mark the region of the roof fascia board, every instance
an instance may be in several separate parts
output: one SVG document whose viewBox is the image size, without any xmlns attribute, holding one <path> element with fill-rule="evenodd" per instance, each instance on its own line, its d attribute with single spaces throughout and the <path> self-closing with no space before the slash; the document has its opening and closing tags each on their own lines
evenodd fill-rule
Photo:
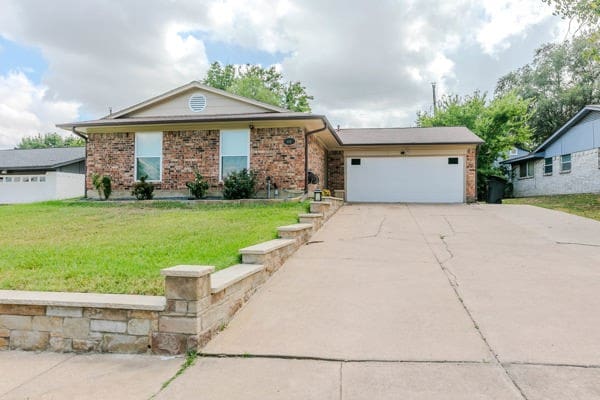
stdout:
<svg viewBox="0 0 600 400">
<path fill-rule="evenodd" d="M 554 133 L 535 149 L 532 153 L 536 153 L 540 151 L 545 149 L 546 146 L 552 143 L 556 140 L 583 118 L 590 112 L 595 111 L 600 111 L 600 106 L 588 105 L 581 110 L 573 117 L 562 126 Z"/>
</svg>

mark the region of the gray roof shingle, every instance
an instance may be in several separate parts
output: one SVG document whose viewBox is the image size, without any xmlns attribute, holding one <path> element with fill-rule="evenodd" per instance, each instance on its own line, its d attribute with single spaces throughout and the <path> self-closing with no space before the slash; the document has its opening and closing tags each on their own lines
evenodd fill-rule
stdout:
<svg viewBox="0 0 600 400">
<path fill-rule="evenodd" d="M 484 141 L 466 127 L 431 127 L 429 128 L 373 128 L 343 129 L 337 132 L 344 145 L 378 145 L 401 144 L 480 144 Z"/>
<path fill-rule="evenodd" d="M 51 169 L 76 162 L 81 161 L 85 159 L 85 147 L 66 147 L 64 148 L 28 149 L 0 150 L 0 169 L 16 169 L 20 170 L 43 169 Z"/>
</svg>

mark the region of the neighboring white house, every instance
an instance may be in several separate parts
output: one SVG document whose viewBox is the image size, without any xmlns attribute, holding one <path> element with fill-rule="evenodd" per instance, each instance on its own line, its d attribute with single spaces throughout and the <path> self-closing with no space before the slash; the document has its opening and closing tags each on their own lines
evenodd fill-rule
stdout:
<svg viewBox="0 0 600 400">
<path fill-rule="evenodd" d="M 68 147 L 66 148 L 31 149 L 0 150 L 0 204 L 25 203 L 72 198 L 84 195 L 85 177 L 85 147 Z"/>
<path fill-rule="evenodd" d="M 585 193 L 600 192 L 600 105 L 588 105 L 534 150 L 526 155 L 509 158 L 501 163 L 512 166 L 513 193 L 517 197 L 541 195 Z"/>
</svg>

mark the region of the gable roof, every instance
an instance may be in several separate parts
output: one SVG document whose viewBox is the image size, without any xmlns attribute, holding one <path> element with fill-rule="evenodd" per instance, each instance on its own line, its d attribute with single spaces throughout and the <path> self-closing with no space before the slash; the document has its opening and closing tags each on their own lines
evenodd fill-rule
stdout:
<svg viewBox="0 0 600 400">
<path fill-rule="evenodd" d="M 198 89 L 225 97 L 231 99 L 249 104 L 265 109 L 265 112 L 289 112 L 289 110 L 251 99 L 233 94 L 226 91 L 214 88 L 203 84 L 198 81 L 191 81 L 191 82 L 144 101 L 118 111 L 103 117 L 100 119 L 117 119 L 136 111 L 140 110 L 174 97 L 192 89 Z"/>
<path fill-rule="evenodd" d="M 27 149 L 0 150 L 0 170 L 23 170 L 46 169 L 54 169 L 66 165 L 85 160 L 85 147 L 65 147 L 63 148 Z"/>
<path fill-rule="evenodd" d="M 398 145 L 431 144 L 480 144 L 485 142 L 466 127 L 439 127 L 417 128 L 373 128 L 343 129 L 337 132 L 344 146 L 361 145 L 390 145 L 394 144 Z"/>
<path fill-rule="evenodd" d="M 593 112 L 600 112 L 600 105 L 587 105 L 561 127 L 557 130 L 549 137 L 532 151 L 526 155 L 507 159 L 501 162 L 501 164 L 512 164 L 518 162 L 534 159 L 544 158 L 545 154 L 544 153 L 548 147 L 581 121 L 589 114 Z"/>
<path fill-rule="evenodd" d="M 570 129 L 584 118 L 590 113 L 596 111 L 600 111 L 600 105 L 587 105 L 566 123 L 555 132 L 547 139 L 535 149 L 531 152 L 534 153 L 539 152 L 546 149 L 548 146 L 558 139 Z"/>
</svg>

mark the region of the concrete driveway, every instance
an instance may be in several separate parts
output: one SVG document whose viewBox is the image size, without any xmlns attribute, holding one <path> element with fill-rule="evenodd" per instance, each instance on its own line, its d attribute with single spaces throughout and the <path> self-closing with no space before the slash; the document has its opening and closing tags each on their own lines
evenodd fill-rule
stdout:
<svg viewBox="0 0 600 400">
<path fill-rule="evenodd" d="M 342 208 L 249 302 L 230 325 L 203 350 L 208 355 L 176 380 L 157 398 L 184 398 L 200 392 L 205 399 L 237 398 L 256 399 L 365 399 L 388 398 L 427 399 L 600 399 L 600 223 L 583 218 L 528 206 L 448 205 L 349 205 Z"/>
</svg>

